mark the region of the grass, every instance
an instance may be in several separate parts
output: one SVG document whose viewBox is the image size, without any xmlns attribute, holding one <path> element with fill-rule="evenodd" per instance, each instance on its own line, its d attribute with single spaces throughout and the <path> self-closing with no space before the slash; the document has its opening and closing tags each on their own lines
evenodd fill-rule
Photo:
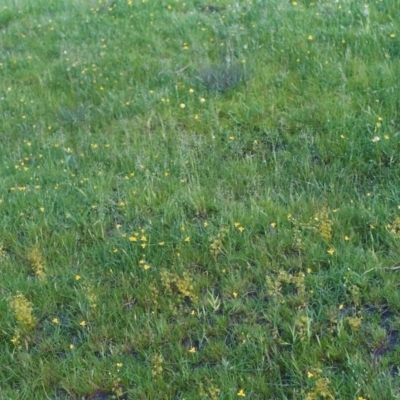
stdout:
<svg viewBox="0 0 400 400">
<path fill-rule="evenodd" d="M 397 267 L 400 260 L 399 115 L 400 29 L 397 0 L 364 3 L 355 0 L 323 1 L 157 1 L 3 0 L 0 12 L 0 109 L 1 142 L 0 185 L 0 261 L 1 273 L 0 386 L 2 399 L 238 399 L 393 399 L 399 397 L 400 343 L 400 302 Z"/>
</svg>

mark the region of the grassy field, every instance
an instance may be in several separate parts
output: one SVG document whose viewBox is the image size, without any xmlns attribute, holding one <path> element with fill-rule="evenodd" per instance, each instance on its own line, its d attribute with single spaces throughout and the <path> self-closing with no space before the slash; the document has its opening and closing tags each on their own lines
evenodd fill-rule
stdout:
<svg viewBox="0 0 400 400">
<path fill-rule="evenodd" d="M 367 400 L 400 398 L 400 275 L 400 118 L 400 7 L 397 0 L 359 1 L 207 0 L 2 0 L 0 10 L 0 399 L 284 399 L 322 399 Z"/>
</svg>

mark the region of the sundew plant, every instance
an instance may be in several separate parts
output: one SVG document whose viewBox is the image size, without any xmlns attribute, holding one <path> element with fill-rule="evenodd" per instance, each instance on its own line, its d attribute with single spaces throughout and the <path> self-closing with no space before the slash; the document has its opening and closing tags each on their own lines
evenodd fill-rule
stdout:
<svg viewBox="0 0 400 400">
<path fill-rule="evenodd" d="M 400 6 L 398 0 L 266 0 L 1 0 L 0 15 L 0 399 L 238 399 L 394 399 L 400 397 L 400 182 Z"/>
</svg>

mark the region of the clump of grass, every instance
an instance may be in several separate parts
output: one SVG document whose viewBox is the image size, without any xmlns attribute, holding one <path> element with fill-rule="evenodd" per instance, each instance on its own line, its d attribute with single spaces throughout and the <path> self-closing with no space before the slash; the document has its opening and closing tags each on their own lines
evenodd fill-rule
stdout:
<svg viewBox="0 0 400 400">
<path fill-rule="evenodd" d="M 247 71 L 243 64 L 237 61 L 232 62 L 225 62 L 221 64 L 217 64 L 207 67 L 201 69 L 198 74 L 198 80 L 203 88 L 209 91 L 220 92 L 222 93 L 235 88 L 246 81 L 247 77 Z"/>
</svg>

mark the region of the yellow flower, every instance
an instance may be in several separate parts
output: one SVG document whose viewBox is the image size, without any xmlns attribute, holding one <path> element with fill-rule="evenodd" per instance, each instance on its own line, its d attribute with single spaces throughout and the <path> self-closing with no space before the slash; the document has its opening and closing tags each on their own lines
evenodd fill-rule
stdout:
<svg viewBox="0 0 400 400">
<path fill-rule="evenodd" d="M 241 232 L 243 232 L 245 228 L 241 226 L 237 228 L 239 229 L 238 230 Z"/>
<path fill-rule="evenodd" d="M 314 38 L 312 35 L 309 35 L 308 38 L 308 40 L 312 41 Z"/>
<path fill-rule="evenodd" d="M 72 350 L 74 349 L 74 345 L 72 344 L 71 343 L 69 347 L 71 351 Z"/>
<path fill-rule="evenodd" d="M 189 352 L 192 353 L 196 353 L 196 348 L 195 347 L 191 347 L 193 348 L 189 349 Z"/>
<path fill-rule="evenodd" d="M 11 342 L 15 345 L 17 345 L 19 342 L 19 338 L 18 336 L 14 336 L 11 340 Z"/>
<path fill-rule="evenodd" d="M 83 327 L 86 326 L 86 321 L 83 320 L 78 324 Z"/>
<path fill-rule="evenodd" d="M 346 235 L 344 238 L 345 241 L 349 241 L 351 239 Z"/>
<path fill-rule="evenodd" d="M 335 251 L 333 248 L 330 249 L 326 251 L 331 255 L 333 255 Z"/>
<path fill-rule="evenodd" d="M 311 372 L 309 370 L 307 373 L 307 377 L 310 378 L 311 378 L 315 375 Z"/>
<path fill-rule="evenodd" d="M 56 317 L 52 319 L 52 323 L 57 324 L 59 323 L 59 319 Z"/>
<path fill-rule="evenodd" d="M 187 106 L 183 103 L 181 103 L 180 106 L 181 109 L 183 109 Z"/>
<path fill-rule="evenodd" d="M 78 281 L 82 278 L 81 277 L 80 275 L 75 275 L 75 280 Z"/>
<path fill-rule="evenodd" d="M 184 241 L 186 242 L 190 242 L 190 237 L 189 236 L 185 238 Z"/>
<path fill-rule="evenodd" d="M 242 390 L 244 389 L 240 389 L 238 393 L 237 392 L 237 396 L 241 397 L 245 397 L 246 396 L 244 391 Z"/>
<path fill-rule="evenodd" d="M 132 236 L 128 238 L 130 240 L 128 241 L 135 242 L 137 241 L 137 238 L 138 237 Z"/>
</svg>

